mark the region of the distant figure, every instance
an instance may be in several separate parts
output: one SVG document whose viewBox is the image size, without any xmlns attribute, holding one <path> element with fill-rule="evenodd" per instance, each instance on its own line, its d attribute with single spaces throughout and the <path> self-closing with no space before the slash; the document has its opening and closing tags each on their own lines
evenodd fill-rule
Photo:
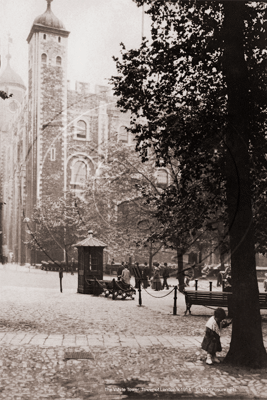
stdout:
<svg viewBox="0 0 267 400">
<path fill-rule="evenodd" d="M 192 280 L 194 276 L 194 272 L 192 267 L 189 268 L 191 269 L 186 269 L 184 273 L 185 280 L 184 278 L 185 287 L 186 286 L 190 286 L 189 282 L 191 281 L 189 280 Z"/>
<path fill-rule="evenodd" d="M 222 284 L 224 271 L 224 267 L 220 264 L 220 266 L 218 268 L 217 283 L 217 287 L 221 286 Z"/>
<path fill-rule="evenodd" d="M 264 282 L 264 291 L 267 292 L 267 273 L 265 273 L 266 280 L 265 278 Z"/>
<path fill-rule="evenodd" d="M 210 271 L 211 267 L 209 265 L 205 264 L 201 272 L 205 277 L 207 277 Z"/>
<path fill-rule="evenodd" d="M 125 267 L 122 272 L 121 276 L 122 282 L 128 285 L 130 285 L 130 283 L 131 275 L 127 265 L 126 263 Z"/>
<path fill-rule="evenodd" d="M 124 262 L 122 262 L 120 267 L 118 268 L 117 273 L 117 278 L 119 282 L 121 279 L 122 271 L 124 270 L 125 266 L 124 267 Z M 111 263 L 112 266 L 112 261 Z M 111 260 L 113 261 L 115 260 Z"/>
<path fill-rule="evenodd" d="M 163 278 L 163 282 L 162 289 L 164 289 L 165 285 L 167 290 L 169 289 L 168 281 L 167 283 L 167 278 L 169 278 L 169 272 L 166 261 L 164 264 L 163 275 L 162 273 Z"/>
<path fill-rule="evenodd" d="M 72 256 L 70 266 L 71 271 L 71 275 L 75 275 L 74 274 L 75 260 Z"/>
<path fill-rule="evenodd" d="M 63 267 L 61 266 L 59 270 L 59 274 L 60 284 L 60 292 L 64 291 L 62 290 L 62 286 L 63 272 Z"/>
<path fill-rule="evenodd" d="M 152 279 L 152 289 L 156 290 L 157 291 L 161 290 L 161 283 L 160 276 L 160 272 L 158 267 L 155 267 L 154 274 L 154 275 Z"/>
<path fill-rule="evenodd" d="M 133 287 L 138 288 L 139 288 L 139 282 L 140 280 L 138 276 L 138 273 L 141 272 L 139 267 L 139 263 L 137 262 L 136 261 L 134 270 L 135 274 L 134 272 L 135 282 L 135 286 Z"/>
<path fill-rule="evenodd" d="M 142 276 L 143 286 L 145 289 L 150 286 L 148 281 L 149 277 L 149 269 L 147 265 L 147 262 L 145 262 L 144 265 L 144 269 L 142 271 Z"/>
</svg>

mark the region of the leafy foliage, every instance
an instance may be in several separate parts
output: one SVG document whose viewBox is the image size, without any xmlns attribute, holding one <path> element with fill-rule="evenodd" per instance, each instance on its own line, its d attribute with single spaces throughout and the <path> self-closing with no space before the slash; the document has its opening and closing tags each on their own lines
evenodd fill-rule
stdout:
<svg viewBox="0 0 267 400">
<path fill-rule="evenodd" d="M 170 168 L 174 159 L 179 160 L 179 175 L 162 198 L 162 206 L 158 202 L 159 214 L 166 218 L 167 210 L 174 206 L 171 215 L 177 214 L 181 226 L 189 232 L 189 227 L 183 214 L 186 209 L 191 226 L 201 227 L 208 220 L 213 221 L 219 215 L 227 225 L 225 158 L 229 150 L 225 142 L 228 118 L 227 103 L 227 88 L 223 66 L 224 53 L 223 32 L 223 3 L 217 2 L 175 1 L 171 2 L 151 1 L 136 1 L 138 5 L 145 3 L 149 5 L 147 12 L 152 19 L 151 34 L 151 41 L 143 40 L 139 49 L 127 50 L 122 44 L 121 59 L 115 58 L 118 75 L 112 78 L 115 94 L 119 96 L 118 104 L 123 110 L 131 112 L 131 132 L 136 136 L 137 148 L 145 162 L 148 158 L 148 149 L 153 146 L 158 165 L 162 162 Z M 266 229 L 262 230 L 267 221 L 263 212 L 266 189 L 265 179 L 267 166 L 266 161 L 267 143 L 265 135 L 267 102 L 266 94 L 266 41 L 265 37 L 266 5 L 259 3 L 247 4 L 245 19 L 244 47 L 249 77 L 249 134 L 250 172 L 253 192 L 256 239 L 259 244 L 258 250 L 265 251 Z M 189 212 L 191 205 L 196 217 Z"/>
</svg>

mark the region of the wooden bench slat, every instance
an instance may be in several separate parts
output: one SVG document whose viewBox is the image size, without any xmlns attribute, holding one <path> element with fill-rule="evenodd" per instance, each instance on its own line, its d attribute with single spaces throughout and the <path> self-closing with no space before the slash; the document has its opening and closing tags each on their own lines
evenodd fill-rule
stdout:
<svg viewBox="0 0 267 400">
<path fill-rule="evenodd" d="M 184 291 L 187 310 L 186 308 L 185 315 L 189 309 L 189 313 L 191 313 L 190 309 L 192 305 L 215 306 L 225 307 L 229 308 L 229 301 L 231 301 L 232 296 L 232 292 L 223 292 L 201 291 L 195 291 L 186 290 Z M 267 309 L 267 293 L 259 293 L 259 303 L 260 309 Z"/>
</svg>

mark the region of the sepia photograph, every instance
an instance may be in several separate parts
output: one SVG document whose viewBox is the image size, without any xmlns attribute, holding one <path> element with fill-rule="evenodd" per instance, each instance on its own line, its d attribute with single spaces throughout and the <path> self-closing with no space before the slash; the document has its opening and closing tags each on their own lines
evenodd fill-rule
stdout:
<svg viewBox="0 0 267 400">
<path fill-rule="evenodd" d="M 86 400 L 267 399 L 267 193 L 267 1 L 212 0 L 0 0 L 0 400 Z"/>
</svg>

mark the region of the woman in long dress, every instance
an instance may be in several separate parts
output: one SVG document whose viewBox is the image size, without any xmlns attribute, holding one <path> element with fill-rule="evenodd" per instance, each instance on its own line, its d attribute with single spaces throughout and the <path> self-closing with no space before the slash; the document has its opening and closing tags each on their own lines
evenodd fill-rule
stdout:
<svg viewBox="0 0 267 400">
<path fill-rule="evenodd" d="M 153 279 L 152 282 L 152 289 L 156 290 L 157 291 L 161 290 L 162 287 L 160 277 L 160 271 L 158 267 L 155 268 Z"/>
</svg>

